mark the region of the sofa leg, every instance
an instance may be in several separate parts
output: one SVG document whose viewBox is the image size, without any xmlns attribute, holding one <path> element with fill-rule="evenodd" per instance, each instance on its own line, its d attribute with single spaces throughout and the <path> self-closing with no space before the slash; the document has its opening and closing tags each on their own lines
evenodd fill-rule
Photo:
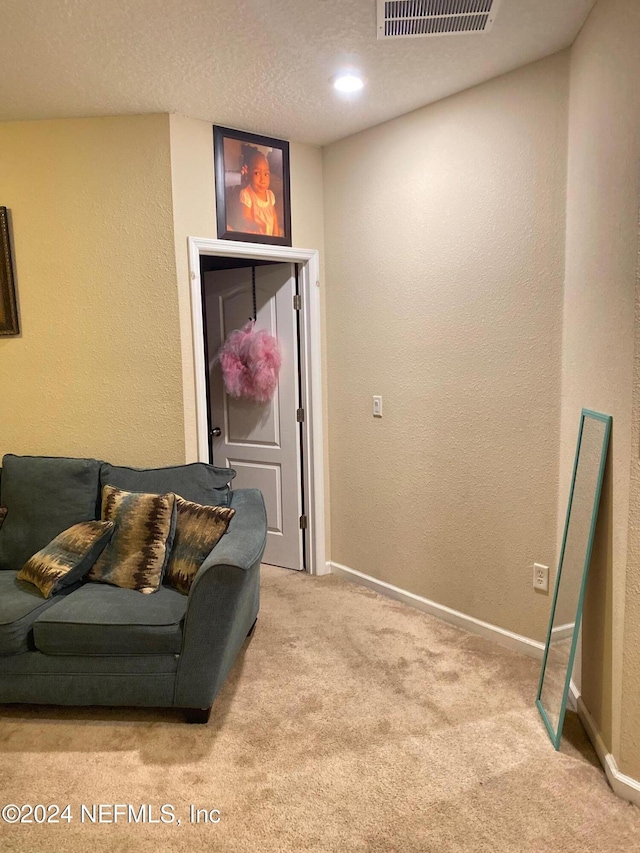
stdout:
<svg viewBox="0 0 640 853">
<path fill-rule="evenodd" d="M 184 709 L 185 717 L 187 723 L 196 724 L 206 724 L 209 720 L 211 712 L 211 707 L 210 705 L 207 709 L 189 708 Z"/>
<path fill-rule="evenodd" d="M 256 617 L 247 635 L 247 638 L 249 638 L 253 635 L 257 622 L 257 617 Z"/>
</svg>

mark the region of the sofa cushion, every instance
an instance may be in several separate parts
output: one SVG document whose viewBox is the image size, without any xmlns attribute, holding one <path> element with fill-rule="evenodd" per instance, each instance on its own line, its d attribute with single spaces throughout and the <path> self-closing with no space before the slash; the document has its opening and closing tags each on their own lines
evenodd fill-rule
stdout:
<svg viewBox="0 0 640 853">
<path fill-rule="evenodd" d="M 0 655 L 13 655 L 28 651 L 34 648 L 32 632 L 32 625 L 37 617 L 53 604 L 53 600 L 46 600 L 36 587 L 29 583 L 17 580 L 17 573 L 13 571 L 0 572 Z"/>
<path fill-rule="evenodd" d="M 175 497 L 172 493 L 163 495 L 129 492 L 106 484 L 103 489 L 102 502 L 102 520 L 115 522 L 115 531 L 105 549 L 89 572 L 88 579 L 146 593 L 155 592 L 160 585 L 171 547 L 175 528 Z"/>
<path fill-rule="evenodd" d="M 199 462 L 189 464 L 161 468 L 145 469 L 126 467 L 119 467 L 106 463 L 102 465 L 100 475 L 101 485 L 112 485 L 124 490 L 159 494 L 174 493 L 181 495 L 184 499 L 205 505 L 228 505 L 229 482 L 237 475 L 233 468 L 220 468 Z"/>
<path fill-rule="evenodd" d="M 71 594 L 52 600 L 52 606 L 34 623 L 34 638 L 37 649 L 46 654 L 59 655 L 113 655 L 176 654 L 181 651 L 182 635 L 182 623 L 186 610 L 188 599 L 176 591 L 164 586 L 151 596 L 141 596 L 134 590 L 92 583 L 86 583 Z"/>
<path fill-rule="evenodd" d="M 0 568 L 18 571 L 27 560 L 63 531 L 77 523 L 95 519 L 98 497 L 100 461 L 93 459 L 80 459 L 61 457 L 35 457 L 4 455 L 0 502 L 9 510 L 0 531 Z"/>
<path fill-rule="evenodd" d="M 185 500 L 176 494 L 176 532 L 165 575 L 165 583 L 187 596 L 191 586 L 201 564 L 227 530 L 229 524 L 236 512 L 233 508 L 217 506 L 205 506 Z"/>
<path fill-rule="evenodd" d="M 65 588 L 79 582 L 94 564 L 104 549 L 113 533 L 115 525 L 112 521 L 99 521 L 94 520 L 79 523 L 62 532 L 47 545 L 28 560 L 18 574 L 17 578 L 33 584 L 38 588 L 44 597 L 48 598 Z"/>
</svg>

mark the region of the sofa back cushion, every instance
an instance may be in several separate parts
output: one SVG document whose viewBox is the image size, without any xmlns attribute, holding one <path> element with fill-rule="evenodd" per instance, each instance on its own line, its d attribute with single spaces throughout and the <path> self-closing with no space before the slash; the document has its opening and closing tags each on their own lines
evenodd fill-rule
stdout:
<svg viewBox="0 0 640 853">
<path fill-rule="evenodd" d="M 209 506 L 227 506 L 229 489 L 228 485 L 237 473 L 231 468 L 220 468 L 200 462 L 190 464 L 158 468 L 143 469 L 112 465 L 106 462 L 102 466 L 100 476 L 101 486 L 110 485 L 127 491 L 160 494 L 174 493 L 181 495 L 186 500 Z"/>
<path fill-rule="evenodd" d="M 7 510 L 6 517 L 0 529 L 0 568 L 18 571 L 31 556 L 43 548 L 64 530 L 78 523 L 95 519 L 99 490 L 100 460 L 59 457 L 36 457 L 8 454 L 3 457 L 0 502 Z"/>
</svg>

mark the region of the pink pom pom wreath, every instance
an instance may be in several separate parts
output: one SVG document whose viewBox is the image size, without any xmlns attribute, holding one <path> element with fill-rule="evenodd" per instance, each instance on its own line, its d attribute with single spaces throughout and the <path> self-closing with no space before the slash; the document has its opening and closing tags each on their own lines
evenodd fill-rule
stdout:
<svg viewBox="0 0 640 853">
<path fill-rule="evenodd" d="M 253 319 L 242 328 L 231 333 L 219 350 L 217 357 L 221 365 L 223 379 L 227 393 L 232 397 L 247 399 L 257 403 L 265 403 L 271 400 L 277 387 L 279 372 L 281 365 L 281 353 L 277 339 L 264 330 L 255 331 Z"/>
</svg>

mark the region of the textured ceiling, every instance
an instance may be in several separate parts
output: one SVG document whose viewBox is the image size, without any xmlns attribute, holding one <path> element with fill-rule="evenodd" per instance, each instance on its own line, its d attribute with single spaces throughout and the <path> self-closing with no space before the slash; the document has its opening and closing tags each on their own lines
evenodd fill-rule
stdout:
<svg viewBox="0 0 640 853">
<path fill-rule="evenodd" d="M 558 51 L 571 44 L 596 0 L 502 0 L 493 30 L 487 34 L 376 41 L 376 0 L 158 0 L 0 0 L 0 120 L 10 120 L 157 112 L 173 112 L 234 127 L 303 142 L 326 144 Z M 328 80 L 345 65 L 358 66 L 367 79 L 365 92 L 347 99 L 334 93 Z"/>
</svg>

